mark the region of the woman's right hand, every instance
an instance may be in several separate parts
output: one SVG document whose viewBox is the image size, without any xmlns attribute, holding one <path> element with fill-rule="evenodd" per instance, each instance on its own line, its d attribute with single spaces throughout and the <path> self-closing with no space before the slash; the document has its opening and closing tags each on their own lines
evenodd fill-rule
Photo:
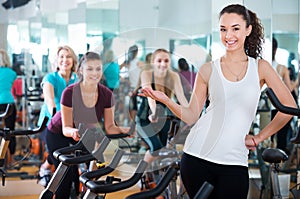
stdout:
<svg viewBox="0 0 300 199">
<path fill-rule="evenodd" d="M 73 129 L 70 129 L 70 134 L 72 138 L 76 141 L 79 141 L 80 139 L 80 135 L 78 131 L 79 130 L 75 128 L 71 128 Z"/>
<path fill-rule="evenodd" d="M 160 91 L 154 90 L 151 88 L 146 87 L 141 89 L 141 93 L 137 94 L 140 96 L 149 97 L 153 99 L 154 100 L 159 101 L 165 104 L 169 99 L 169 98 L 164 92 Z"/>
</svg>

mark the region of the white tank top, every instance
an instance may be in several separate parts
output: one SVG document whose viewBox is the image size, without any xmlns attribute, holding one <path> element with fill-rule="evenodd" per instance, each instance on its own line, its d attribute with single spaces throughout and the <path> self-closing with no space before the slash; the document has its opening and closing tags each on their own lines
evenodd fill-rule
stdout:
<svg viewBox="0 0 300 199">
<path fill-rule="evenodd" d="M 248 155 L 249 151 L 245 145 L 245 137 L 249 132 L 252 123 L 255 117 L 261 91 L 259 81 L 257 60 L 248 56 L 248 64 L 247 71 L 244 78 L 237 82 L 232 82 L 226 79 L 222 72 L 220 64 L 220 59 L 215 60 L 212 65 L 212 71 L 209 83 L 209 89 L 208 91 L 210 103 L 204 115 L 203 114 L 193 127 L 187 137 L 184 147 L 184 152 L 186 153 L 206 160 L 212 162 L 225 165 L 235 165 L 248 166 Z"/>
</svg>

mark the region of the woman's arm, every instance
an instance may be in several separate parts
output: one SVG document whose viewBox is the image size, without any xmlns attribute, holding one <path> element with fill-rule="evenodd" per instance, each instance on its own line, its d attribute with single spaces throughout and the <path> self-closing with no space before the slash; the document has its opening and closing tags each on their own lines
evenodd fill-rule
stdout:
<svg viewBox="0 0 300 199">
<path fill-rule="evenodd" d="M 48 82 L 45 82 L 43 85 L 43 92 L 45 104 L 47 105 L 48 110 L 50 114 L 51 116 L 52 114 L 53 108 L 56 108 L 56 105 L 54 99 L 54 88 L 52 84 Z"/>
<path fill-rule="evenodd" d="M 73 138 L 75 141 L 79 141 L 80 137 L 79 132 L 78 134 L 78 129 L 74 128 L 73 127 L 73 108 L 65 106 L 66 105 L 61 104 L 61 110 L 62 128 L 63 134 L 64 136 Z"/>
<path fill-rule="evenodd" d="M 107 108 L 104 109 L 104 126 L 107 134 L 115 134 L 124 133 L 128 133 L 129 129 L 129 127 L 122 127 L 116 126 L 116 124 L 114 118 L 114 105 L 113 107 Z"/>
<path fill-rule="evenodd" d="M 291 94 L 291 93 L 287 87 L 279 77 L 275 70 L 274 71 L 272 67 L 267 61 L 263 60 L 259 60 L 259 68 L 258 66 L 261 87 L 264 84 L 273 89 L 274 92 L 278 98 L 281 103 L 286 106 L 293 107 L 297 107 L 295 102 Z M 273 119 L 265 128 L 261 130 L 259 134 L 254 136 L 254 137 L 256 144 L 257 144 L 268 138 L 272 135 L 274 134 L 286 124 L 292 117 L 291 115 L 283 114 L 285 113 L 278 112 Z M 247 140 L 246 138 L 246 146 L 249 141 L 250 146 L 253 141 L 249 139 Z"/>
<path fill-rule="evenodd" d="M 162 92 L 158 91 L 154 91 L 150 88 L 145 88 L 142 90 L 143 92 L 142 96 L 145 96 L 150 97 L 155 100 L 159 101 L 167 105 L 167 106 L 175 115 L 186 123 L 190 125 L 195 123 L 198 119 L 201 113 L 207 98 L 208 81 L 210 77 L 211 71 L 211 63 L 205 63 L 199 70 L 197 74 L 194 87 L 190 101 L 187 107 L 178 104 L 173 101 L 167 96 Z"/>
</svg>

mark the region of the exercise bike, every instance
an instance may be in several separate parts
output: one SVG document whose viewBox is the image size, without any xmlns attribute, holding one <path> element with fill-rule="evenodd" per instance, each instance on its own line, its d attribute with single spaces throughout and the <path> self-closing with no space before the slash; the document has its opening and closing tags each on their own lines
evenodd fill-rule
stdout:
<svg viewBox="0 0 300 199">
<path fill-rule="evenodd" d="M 86 199 L 92 199 L 99 198 L 104 199 L 107 193 L 111 193 L 122 190 L 126 189 L 134 185 L 140 180 L 148 165 L 145 161 L 141 160 L 138 165 L 135 171 L 131 177 L 123 181 L 119 178 L 115 178 L 114 176 L 107 176 L 105 180 L 99 179 L 113 171 L 117 164 L 120 158 L 121 157 L 112 159 L 111 166 L 93 171 L 86 172 L 80 176 L 80 181 L 88 190 L 83 198 Z M 160 181 L 158 183 L 156 187 L 150 190 L 137 193 L 127 196 L 126 199 L 142 199 L 153 198 L 160 195 L 170 186 L 170 193 L 169 197 L 174 199 L 182 193 L 177 193 L 177 188 L 174 189 L 174 184 L 176 187 L 176 179 L 179 173 L 179 167 L 178 162 L 174 161 L 173 158 L 177 159 L 180 153 L 172 151 L 162 151 L 159 156 L 165 156 L 161 159 L 161 163 L 164 159 L 171 158 L 172 160 L 165 161 L 166 164 L 164 174 Z M 195 199 L 204 199 L 208 197 L 211 192 L 213 187 L 209 183 L 205 183 L 201 188 L 198 193 Z M 171 123 L 170 134 L 173 139 L 177 138 L 176 133 L 179 128 L 179 119 L 173 118 Z M 173 143 L 168 143 L 171 145 Z"/>
<path fill-rule="evenodd" d="M 159 153 L 160 171 L 162 172 L 162 176 L 154 188 L 127 196 L 126 199 L 151 199 L 159 196 L 164 193 L 166 199 L 188 199 L 186 191 L 182 183 L 181 182 L 178 189 L 177 184 L 177 180 L 180 175 L 180 161 L 182 153 L 176 150 L 176 144 L 183 144 L 185 139 L 186 138 L 181 138 L 186 136 L 190 129 L 190 127 L 186 125 L 182 125 L 181 121 L 176 117 L 172 116 L 168 116 L 168 118 L 171 122 L 168 140 L 167 144 L 166 149 L 160 151 Z M 214 187 L 209 183 L 205 182 L 198 191 L 196 195 L 193 199 L 204 199 L 208 198 Z"/>
<path fill-rule="evenodd" d="M 90 163 L 91 161 L 95 161 L 99 163 L 104 162 L 103 153 L 109 144 L 111 139 L 115 139 L 127 137 L 131 135 L 134 130 L 130 129 L 128 134 L 119 134 L 105 135 L 103 131 L 100 128 L 86 129 L 83 124 L 79 124 L 79 133 L 81 138 L 78 143 L 74 145 L 69 147 L 65 147 L 57 150 L 53 153 L 54 157 L 60 161 L 58 168 L 55 171 L 50 181 L 47 186 L 40 195 L 39 199 L 52 199 L 57 190 L 64 178 L 69 168 L 74 165 L 78 165 L 82 163 Z M 98 147 L 94 149 L 97 140 L 101 141 Z"/>
<path fill-rule="evenodd" d="M 117 167 L 123 155 L 125 155 L 125 151 L 121 149 L 117 149 L 110 163 L 106 166 L 92 171 L 88 171 L 82 174 L 79 178 L 80 181 L 87 190 L 84 194 L 82 198 L 85 199 L 93 199 L 98 198 L 104 199 L 107 193 L 110 193 L 126 189 L 136 184 L 141 178 L 148 165 L 148 163 L 143 160 L 139 161 L 135 170 L 132 176 L 125 180 L 121 180 L 121 179 L 108 174 L 114 171 Z M 130 128 L 128 135 L 131 135 L 135 130 L 135 122 L 132 122 Z M 113 135 L 106 135 L 111 139 L 115 139 L 122 138 L 118 133 Z M 106 176 L 105 180 L 99 179 L 104 176 Z"/>
<path fill-rule="evenodd" d="M 263 160 L 271 164 L 270 175 L 270 180 L 272 191 L 272 195 L 273 199 L 281 199 L 282 195 L 280 191 L 280 188 L 278 176 L 280 169 L 279 164 L 282 162 L 286 161 L 288 158 L 287 154 L 283 151 L 279 149 L 273 148 L 268 148 L 263 151 L 262 156 Z M 282 105 L 272 89 L 268 88 L 266 92 L 271 102 L 277 110 L 283 113 L 290 114 L 288 115 L 300 116 L 300 109 L 296 108 L 289 107 Z M 296 188 L 300 185 L 298 184 L 293 188 L 289 190 L 292 192 L 294 198 L 297 199 L 300 197 L 300 194 L 299 189 Z M 300 143 L 300 135 L 299 131 L 298 131 L 295 137 L 291 138 L 291 142 L 295 144 L 296 144 Z"/>
<path fill-rule="evenodd" d="M 35 129 L 31 130 L 15 130 L 13 131 L 7 128 L 0 129 L 0 135 L 1 139 L 0 148 L 0 171 L 2 179 L 2 184 L 4 187 L 5 183 L 5 178 L 7 177 L 7 173 L 4 167 L 5 160 L 5 156 L 8 149 L 9 141 L 10 143 L 10 138 L 14 136 L 18 136 L 31 135 L 39 133 L 43 131 L 46 127 L 47 121 L 48 121 L 48 117 L 45 117 L 43 121 L 41 126 Z M 5 112 L 1 114 L 0 115 L 1 118 L 3 118 L 7 117 L 10 113 L 10 105 L 8 105 Z M 27 173 L 23 173 L 24 175 Z"/>
</svg>

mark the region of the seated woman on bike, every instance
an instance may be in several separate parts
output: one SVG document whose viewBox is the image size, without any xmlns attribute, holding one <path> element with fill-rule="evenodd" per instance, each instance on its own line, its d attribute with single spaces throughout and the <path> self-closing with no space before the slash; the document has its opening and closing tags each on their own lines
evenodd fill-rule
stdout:
<svg viewBox="0 0 300 199">
<path fill-rule="evenodd" d="M 54 158 L 53 153 L 56 150 L 74 144 L 80 140 L 80 136 L 78 130 L 78 126 L 81 122 L 89 127 L 99 127 L 99 125 L 104 119 L 104 126 L 107 134 L 125 133 L 129 131 L 129 128 L 116 126 L 114 120 L 114 101 L 112 92 L 106 87 L 100 84 L 99 83 L 102 76 L 102 65 L 99 54 L 92 52 L 87 52 L 81 59 L 79 64 L 78 71 L 79 82 L 69 86 L 63 92 L 61 100 L 61 110 L 54 115 L 47 128 L 46 136 L 46 140 L 49 151 L 48 161 L 54 164 L 57 169 L 59 161 Z M 69 198 L 73 180 L 78 187 L 79 183 L 79 175 L 77 166 L 73 166 L 68 171 L 56 193 L 56 199 L 64 199 Z"/>
<path fill-rule="evenodd" d="M 170 127 L 170 122 L 166 118 L 167 114 L 171 114 L 171 113 L 164 104 L 149 98 L 142 97 L 140 105 L 139 105 L 136 117 L 136 124 L 137 131 L 139 135 L 146 142 L 150 149 L 146 151 L 144 158 L 145 161 L 149 163 L 153 161 L 158 155 L 159 150 L 164 147 L 167 143 L 168 134 Z M 158 49 L 152 53 L 152 61 L 153 69 L 148 70 L 144 70 L 141 74 L 141 84 L 142 88 L 151 88 L 154 90 L 158 90 L 164 92 L 170 99 L 174 94 L 181 105 L 185 106 L 189 105 L 185 97 L 179 75 L 175 72 L 170 69 L 171 59 L 170 54 L 167 50 L 163 49 Z"/>
</svg>

